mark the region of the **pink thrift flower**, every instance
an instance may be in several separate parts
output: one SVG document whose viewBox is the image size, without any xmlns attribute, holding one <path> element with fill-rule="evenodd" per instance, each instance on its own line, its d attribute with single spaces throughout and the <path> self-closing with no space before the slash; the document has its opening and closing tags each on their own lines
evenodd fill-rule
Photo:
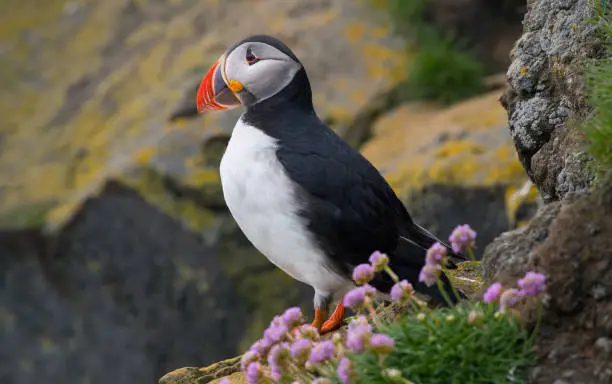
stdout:
<svg viewBox="0 0 612 384">
<path fill-rule="evenodd" d="M 258 360 L 260 356 L 259 354 L 252 350 L 248 350 L 248 351 L 244 353 L 241 359 L 241 369 L 242 371 L 246 371 L 246 369 L 250 363 L 251 363 Z"/>
<path fill-rule="evenodd" d="M 302 322 L 302 313 L 300 308 L 298 307 L 293 307 L 288 309 L 283 313 L 282 318 L 283 323 L 289 328 L 296 326 Z"/>
<path fill-rule="evenodd" d="M 502 285 L 498 282 L 496 282 L 489 287 L 485 293 L 483 299 L 485 303 L 489 303 L 497 301 L 500 297 L 503 289 Z"/>
<path fill-rule="evenodd" d="M 365 284 L 365 285 L 355 288 L 350 291 L 346 293 L 343 299 L 343 305 L 352 309 L 356 309 L 362 306 L 364 302 L 366 297 L 372 297 L 376 291 L 371 285 Z"/>
<path fill-rule="evenodd" d="M 500 312 L 504 312 L 509 308 L 510 308 L 516 304 L 520 297 L 519 291 L 516 289 L 512 288 L 503 292 L 500 298 L 500 305 L 499 310 Z"/>
<path fill-rule="evenodd" d="M 323 361 L 333 359 L 334 355 L 334 342 L 327 340 L 316 344 L 311 350 L 310 355 L 310 364 L 315 365 Z"/>
<path fill-rule="evenodd" d="M 449 241 L 451 244 L 452 248 L 455 253 L 458 253 L 465 249 L 469 248 L 473 248 L 475 246 L 476 232 L 467 224 L 457 226 L 455 229 L 454 229 L 449 237 Z"/>
<path fill-rule="evenodd" d="M 441 269 L 440 264 L 426 264 L 421 270 L 419 276 L 419 282 L 422 282 L 428 286 L 432 286 L 432 285 L 436 284 L 436 280 Z"/>
<path fill-rule="evenodd" d="M 388 265 L 389 260 L 388 256 L 378 251 L 376 251 L 370 255 L 369 261 L 372 266 L 376 272 L 380 272 L 381 271 Z"/>
<path fill-rule="evenodd" d="M 342 382 L 344 384 L 352 384 L 355 378 L 355 373 L 353 369 L 353 363 L 347 358 L 345 357 L 341 359 L 338 365 L 337 372 L 338 377 Z"/>
<path fill-rule="evenodd" d="M 433 265 L 437 265 L 441 264 L 446 257 L 447 253 L 447 249 L 443 245 L 436 241 L 427 251 L 426 256 L 426 264 Z"/>
<path fill-rule="evenodd" d="M 393 286 L 390 292 L 391 297 L 393 301 L 400 303 L 406 302 L 410 298 L 414 291 L 412 285 L 406 280 L 401 280 Z"/>
<path fill-rule="evenodd" d="M 519 279 L 517 284 L 520 289 L 521 296 L 535 296 L 545 291 L 546 287 L 546 276 L 540 273 L 532 272 L 527 272 L 525 276 L 521 279 Z"/>
<path fill-rule="evenodd" d="M 355 282 L 360 285 L 365 284 L 372 280 L 374 276 L 374 268 L 369 264 L 361 264 L 354 268 L 353 272 L 352 277 Z"/>
<path fill-rule="evenodd" d="M 262 366 L 259 362 L 253 362 L 248 365 L 246 375 L 246 379 L 247 383 L 252 384 L 256 384 L 260 383 L 263 375 Z"/>
<path fill-rule="evenodd" d="M 308 358 L 310 351 L 312 347 L 312 342 L 308 339 L 300 339 L 295 341 L 291 347 L 291 357 L 295 359 L 298 364 L 304 364 Z"/>
<path fill-rule="evenodd" d="M 359 353 L 363 352 L 367 345 L 369 341 L 372 334 L 372 328 L 369 324 L 365 325 L 359 324 L 351 327 L 347 330 L 346 343 L 347 348 L 355 353 Z"/>
<path fill-rule="evenodd" d="M 394 339 L 385 334 L 375 334 L 371 337 L 368 348 L 374 352 L 381 355 L 386 355 L 392 352 L 394 347 Z"/>
</svg>

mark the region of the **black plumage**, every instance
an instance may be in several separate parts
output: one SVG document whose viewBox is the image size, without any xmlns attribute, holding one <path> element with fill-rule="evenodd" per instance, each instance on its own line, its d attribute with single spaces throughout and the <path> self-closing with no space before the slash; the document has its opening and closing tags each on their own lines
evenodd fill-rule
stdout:
<svg viewBox="0 0 612 384">
<path fill-rule="evenodd" d="M 438 302 L 443 302 L 437 287 L 428 287 L 418 282 L 418 273 L 425 263 L 426 249 L 437 241 L 448 246 L 426 230 L 414 223 L 407 210 L 383 177 L 374 166 L 319 119 L 313 108 L 311 88 L 306 73 L 302 67 L 288 86 L 271 98 L 247 107 L 243 120 L 279 141 L 277 156 L 289 177 L 295 184 L 297 197 L 302 205 L 300 213 L 306 220 L 309 229 L 328 258 L 328 267 L 349 278 L 352 270 L 356 265 L 367 262 L 371 253 L 377 250 L 389 254 L 391 266 L 401 278 L 406 278 L 413 284 L 416 290 L 429 295 Z M 237 43 L 241 44 L 247 41 L 261 41 L 273 46 L 299 62 L 297 58 L 286 46 L 277 40 L 266 36 L 255 36 Z M 384 274 L 378 274 L 371 284 L 383 292 L 388 292 L 392 285 L 391 279 Z M 450 295 L 450 281 L 443 275 L 443 282 Z M 449 252 L 455 259 L 466 259 L 462 254 L 454 254 L 449 247 Z"/>
</svg>

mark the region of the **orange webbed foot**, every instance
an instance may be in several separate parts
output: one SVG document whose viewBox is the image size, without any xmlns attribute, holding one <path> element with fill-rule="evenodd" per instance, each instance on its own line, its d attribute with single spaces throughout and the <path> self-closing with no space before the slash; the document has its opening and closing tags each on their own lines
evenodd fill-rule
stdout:
<svg viewBox="0 0 612 384">
<path fill-rule="evenodd" d="M 345 308 L 341 301 L 337 305 L 333 313 L 329 319 L 322 324 L 321 328 L 320 333 L 323 334 L 334 331 L 342 326 L 344 319 Z"/>
</svg>

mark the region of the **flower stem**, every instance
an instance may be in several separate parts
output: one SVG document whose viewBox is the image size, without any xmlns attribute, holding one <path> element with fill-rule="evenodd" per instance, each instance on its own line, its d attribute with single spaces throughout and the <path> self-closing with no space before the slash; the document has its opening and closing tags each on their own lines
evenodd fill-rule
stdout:
<svg viewBox="0 0 612 384">
<path fill-rule="evenodd" d="M 476 258 L 475 254 L 471 246 L 467 246 L 466 248 L 471 259 L 472 263 L 476 264 L 477 261 Z"/>
<path fill-rule="evenodd" d="M 399 278 L 392 270 L 388 265 L 385 265 L 384 267 L 384 271 L 390 276 L 395 283 L 397 283 L 399 282 Z"/>
<path fill-rule="evenodd" d="M 537 333 L 538 333 L 541 322 L 541 320 L 543 313 L 543 308 L 542 303 L 540 299 L 538 299 L 537 302 L 537 317 L 536 324 L 533 331 L 528 340 L 527 343 L 529 345 L 532 343 Z"/>
<path fill-rule="evenodd" d="M 365 302 L 364 300 L 364 305 L 367 309 L 373 322 L 376 326 L 378 328 L 380 324 L 379 324 L 377 319 L 376 317 L 376 313 L 371 301 L 369 298 L 366 298 Z"/>
<path fill-rule="evenodd" d="M 443 288 L 441 279 L 440 279 L 438 275 L 436 278 L 436 283 L 441 294 L 449 306 L 453 307 L 453 304 L 449 297 L 448 298 L 448 294 Z"/>
</svg>

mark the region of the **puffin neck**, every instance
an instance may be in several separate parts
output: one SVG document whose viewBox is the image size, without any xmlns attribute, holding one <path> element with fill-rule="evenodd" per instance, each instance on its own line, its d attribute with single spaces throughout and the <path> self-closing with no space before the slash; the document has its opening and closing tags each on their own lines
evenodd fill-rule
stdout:
<svg viewBox="0 0 612 384">
<path fill-rule="evenodd" d="M 309 113 L 314 113 L 314 109 L 312 101 L 312 93 L 309 81 L 303 66 L 295 75 L 291 82 L 283 89 L 276 94 L 265 100 L 250 106 L 246 109 L 245 117 L 249 118 L 253 118 L 261 116 L 269 116 L 283 110 L 291 109 Z"/>
</svg>

